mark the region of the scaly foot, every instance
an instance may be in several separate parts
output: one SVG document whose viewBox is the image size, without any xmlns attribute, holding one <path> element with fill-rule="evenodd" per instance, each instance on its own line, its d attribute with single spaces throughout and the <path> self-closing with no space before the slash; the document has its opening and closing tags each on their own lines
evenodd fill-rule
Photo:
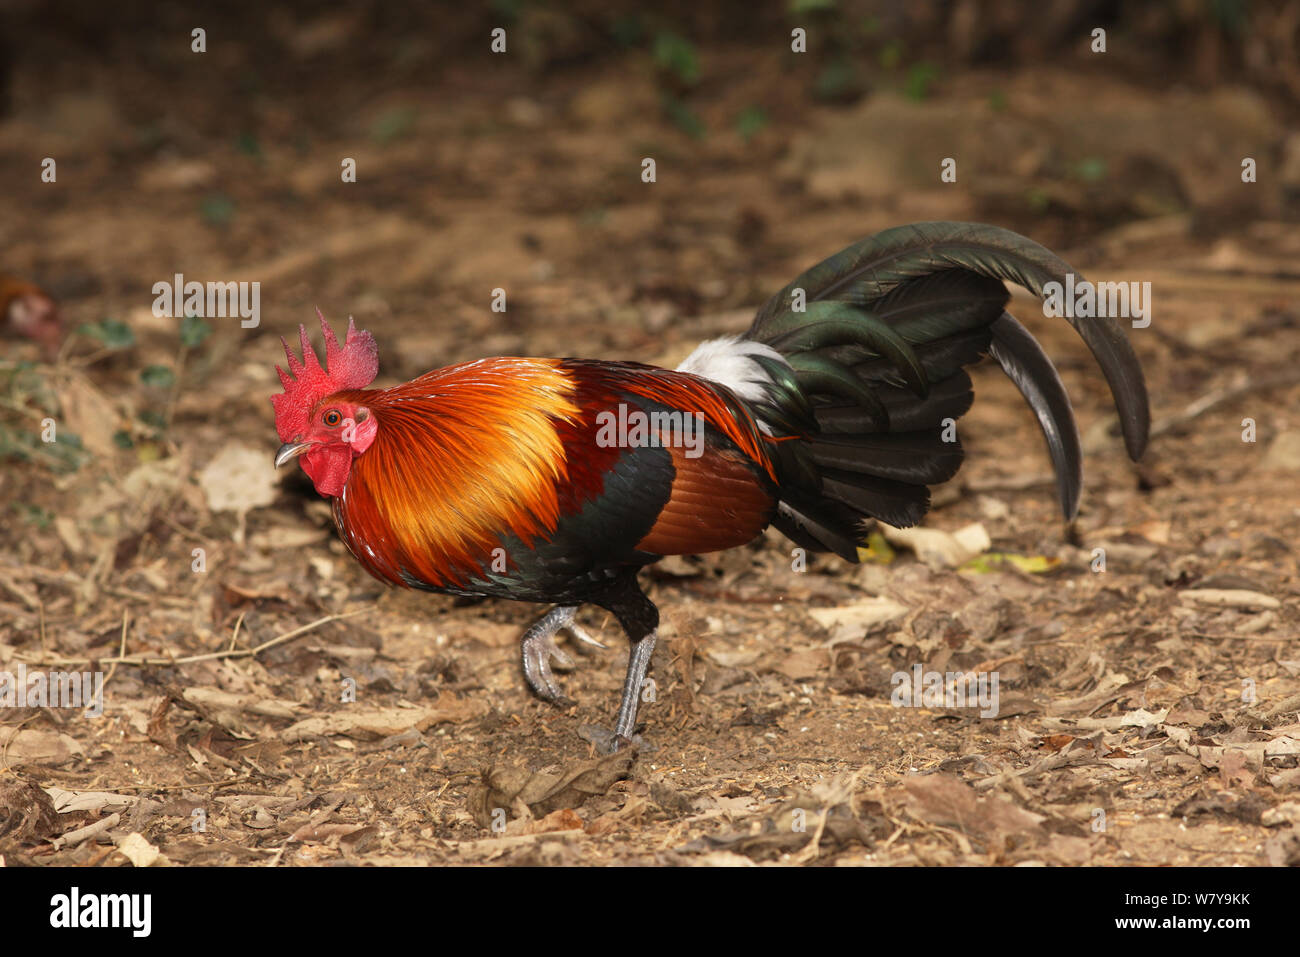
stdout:
<svg viewBox="0 0 1300 957">
<path fill-rule="evenodd" d="M 524 673 L 530 688 L 543 700 L 566 706 L 572 702 L 563 692 L 552 671 L 552 661 L 560 670 L 570 670 L 577 666 L 575 660 L 555 643 L 555 635 L 564 629 L 579 641 L 603 649 L 608 647 L 590 635 L 573 621 L 578 606 L 557 606 L 527 629 L 520 640 Z"/>
</svg>

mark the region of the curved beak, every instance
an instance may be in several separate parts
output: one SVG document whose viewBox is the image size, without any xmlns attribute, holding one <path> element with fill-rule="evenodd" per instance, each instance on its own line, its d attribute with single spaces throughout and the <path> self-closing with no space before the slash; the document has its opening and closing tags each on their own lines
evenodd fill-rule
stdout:
<svg viewBox="0 0 1300 957">
<path fill-rule="evenodd" d="M 286 443 L 280 446 L 274 458 L 274 466 L 278 468 L 307 451 L 314 443 L 310 442 L 299 442 L 297 443 Z"/>
</svg>

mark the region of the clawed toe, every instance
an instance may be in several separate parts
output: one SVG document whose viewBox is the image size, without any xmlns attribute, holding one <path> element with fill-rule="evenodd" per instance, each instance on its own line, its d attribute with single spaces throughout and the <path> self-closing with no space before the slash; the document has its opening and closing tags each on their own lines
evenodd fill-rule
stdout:
<svg viewBox="0 0 1300 957">
<path fill-rule="evenodd" d="M 607 647 L 572 622 L 576 607 L 560 606 L 553 609 L 527 629 L 520 640 L 525 677 L 532 691 L 544 700 L 560 705 L 571 704 L 554 676 L 553 670 L 568 671 L 577 667 L 574 657 L 558 646 L 554 637 L 562 629 L 568 630 L 580 642 L 602 648 Z"/>
<path fill-rule="evenodd" d="M 607 650 L 609 646 L 592 636 L 582 628 L 575 623 L 570 621 L 564 628 L 577 640 L 587 645 L 604 650 Z"/>
<path fill-rule="evenodd" d="M 526 678 L 531 688 L 537 695 L 545 700 L 558 703 L 566 698 L 554 675 L 551 662 L 553 658 L 559 668 L 572 668 L 574 664 L 572 658 L 555 646 L 553 636 L 525 636 L 522 645 L 523 666 Z"/>
<path fill-rule="evenodd" d="M 578 730 L 579 736 L 594 745 L 598 753 L 606 755 L 615 753 L 628 740 L 615 734 L 612 730 L 592 725 L 583 725 Z"/>
<path fill-rule="evenodd" d="M 577 662 L 569 653 L 557 645 L 553 636 L 545 641 L 544 653 L 550 658 L 553 667 L 561 671 L 571 671 L 577 667 Z"/>
<path fill-rule="evenodd" d="M 594 745 L 598 753 L 605 755 L 613 754 L 621 750 L 632 749 L 640 751 L 651 752 L 658 749 L 640 735 L 634 733 L 631 738 L 616 734 L 614 731 L 594 725 L 583 725 L 578 730 L 579 736 Z"/>
</svg>

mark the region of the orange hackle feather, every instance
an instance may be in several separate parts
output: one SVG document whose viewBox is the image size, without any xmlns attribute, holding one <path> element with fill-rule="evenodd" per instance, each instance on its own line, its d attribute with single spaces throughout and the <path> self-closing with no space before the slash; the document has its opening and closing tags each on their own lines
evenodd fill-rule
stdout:
<svg viewBox="0 0 1300 957">
<path fill-rule="evenodd" d="M 335 398 L 364 405 L 376 417 L 378 428 L 374 444 L 355 460 L 344 494 L 334 501 L 336 521 L 351 551 L 374 575 L 395 584 L 408 584 L 402 572 L 432 587 L 455 587 L 490 563 L 505 534 L 530 542 L 553 533 L 561 513 L 557 487 L 569 479 L 565 453 L 555 423 L 578 421 L 581 409 L 573 402 L 574 386 L 552 359 L 493 358 L 447 367 L 388 390 L 340 392 Z"/>
</svg>

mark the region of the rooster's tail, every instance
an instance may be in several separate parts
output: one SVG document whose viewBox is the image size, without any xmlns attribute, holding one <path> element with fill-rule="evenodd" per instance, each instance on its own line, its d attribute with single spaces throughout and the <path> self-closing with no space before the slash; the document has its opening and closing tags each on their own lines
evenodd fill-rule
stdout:
<svg viewBox="0 0 1300 957">
<path fill-rule="evenodd" d="M 874 517 L 899 527 L 916 524 L 929 508 L 929 486 L 953 477 L 964 456 L 952 424 L 973 404 L 972 382 L 964 367 L 991 355 L 1021 391 L 1041 424 L 1056 474 L 1060 504 L 1067 519 L 1077 512 L 1082 481 L 1080 440 L 1070 401 L 1054 366 L 1033 336 L 1006 309 L 1009 295 L 1002 281 L 1011 280 L 1042 297 L 1046 283 L 1065 283 L 1071 267 L 1042 246 L 1016 233 L 987 225 L 937 222 L 896 227 L 851 246 L 800 275 L 761 309 L 741 344 L 769 378 L 761 394 L 745 397 L 757 418 L 775 435 L 805 435 L 807 440 L 774 443 L 783 496 L 774 525 L 797 543 L 856 560 L 861 518 Z M 1111 318 L 1069 317 L 1070 321 L 1097 359 L 1114 396 L 1128 453 L 1135 461 L 1144 452 L 1149 430 L 1148 400 L 1142 370 L 1120 324 Z"/>
</svg>

